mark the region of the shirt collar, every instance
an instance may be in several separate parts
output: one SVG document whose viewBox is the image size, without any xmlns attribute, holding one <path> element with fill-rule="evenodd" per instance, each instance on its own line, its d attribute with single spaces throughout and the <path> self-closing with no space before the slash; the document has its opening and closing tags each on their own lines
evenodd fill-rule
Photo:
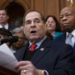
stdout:
<svg viewBox="0 0 75 75">
<path fill-rule="evenodd" d="M 75 36 L 75 31 L 74 29 L 71 33 L 67 32 L 66 31 L 66 36 L 70 35 L 68 34 L 73 34 L 71 35 Z"/>
<path fill-rule="evenodd" d="M 8 29 L 8 23 L 4 25 L 5 29 Z M 0 24 L 0 28 L 2 28 L 4 26 Z"/>
<path fill-rule="evenodd" d="M 73 30 L 71 34 L 74 36 L 75 36 L 75 30 Z"/>
<path fill-rule="evenodd" d="M 37 47 L 36 49 L 38 49 L 42 43 L 47 37 L 46 35 L 42 40 L 36 43 Z M 29 41 L 29 45 L 30 47 L 32 43 Z"/>
</svg>

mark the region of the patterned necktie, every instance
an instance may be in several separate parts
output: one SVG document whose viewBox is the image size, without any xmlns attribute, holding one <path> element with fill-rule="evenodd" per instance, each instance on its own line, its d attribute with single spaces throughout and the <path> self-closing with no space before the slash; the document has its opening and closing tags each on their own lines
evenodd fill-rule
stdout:
<svg viewBox="0 0 75 75">
<path fill-rule="evenodd" d="M 29 47 L 29 51 L 32 53 L 34 53 L 36 49 L 37 45 L 35 43 L 31 43 L 33 44 Z"/>
</svg>

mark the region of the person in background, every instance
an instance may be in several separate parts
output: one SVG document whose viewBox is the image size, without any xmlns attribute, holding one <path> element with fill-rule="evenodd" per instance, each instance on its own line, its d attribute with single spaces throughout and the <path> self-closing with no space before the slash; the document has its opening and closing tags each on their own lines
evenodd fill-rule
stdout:
<svg viewBox="0 0 75 75">
<path fill-rule="evenodd" d="M 60 25 L 55 16 L 51 15 L 48 15 L 45 20 L 46 21 L 47 29 L 47 35 L 51 34 L 53 38 L 54 39 L 55 39 L 62 34 Z"/>
<path fill-rule="evenodd" d="M 75 11 L 73 7 L 66 7 L 62 9 L 60 13 L 60 20 L 61 26 L 63 30 L 64 33 L 66 33 L 65 39 L 65 43 L 70 45 L 74 48 L 75 41 Z M 67 41 L 67 40 L 70 34 L 71 35 L 72 35 L 70 42 Z M 75 49 L 74 49 L 74 53 L 75 53 Z M 71 43 L 72 44 L 70 44 L 70 43 Z"/>
<path fill-rule="evenodd" d="M 6 9 L 0 9 L 0 28 L 2 28 L 6 29 L 10 31 L 15 28 L 15 25 L 12 25 L 8 23 L 9 17 Z"/>
<path fill-rule="evenodd" d="M 16 65 L 15 69 L 19 72 L 20 72 L 20 75 L 72 75 L 72 67 L 71 69 L 72 65 L 71 67 L 72 63 L 72 51 L 71 46 L 65 45 L 65 43 L 63 41 L 59 40 L 52 40 L 46 36 L 46 33 L 47 31 L 43 15 L 40 12 L 36 11 L 29 11 L 29 13 L 28 11 L 24 17 L 23 23 L 24 27 L 24 33 L 26 37 L 28 40 L 28 42 L 24 49 L 22 49 L 16 52 L 15 57 L 16 55 L 16 57 L 19 61 Z"/>
<path fill-rule="evenodd" d="M 3 28 L 0 28 L 0 45 L 5 44 L 3 43 L 7 44 L 7 45 L 14 54 L 14 50 L 11 50 L 10 45 L 11 47 L 12 43 L 16 41 L 14 37 L 13 39 L 12 33 L 8 30 Z M 14 41 L 13 42 L 13 40 L 14 40 Z"/>
<path fill-rule="evenodd" d="M 74 59 L 75 61 L 75 8 L 73 7 L 65 7 L 61 10 L 60 15 L 60 20 L 61 26 L 63 30 L 63 32 L 67 35 L 63 35 L 64 38 L 65 36 L 65 43 L 71 46 L 72 46 L 73 50 Z M 75 68 L 75 65 L 72 66 Z M 74 63 L 75 63 L 75 62 L 74 61 Z M 75 69 L 74 70 L 75 72 Z"/>
<path fill-rule="evenodd" d="M 1 40 L 9 37 L 10 36 L 12 36 L 12 33 L 9 31 L 3 28 L 0 28 L 0 43 L 1 41 Z"/>
<path fill-rule="evenodd" d="M 14 43 L 11 45 L 11 49 L 14 49 L 16 51 L 20 49 L 26 45 L 24 44 L 28 41 L 27 40 L 25 36 L 23 31 L 23 27 L 22 26 L 20 27 L 15 28 L 12 32 L 12 36 L 13 35 L 18 37 L 18 41 Z"/>
</svg>

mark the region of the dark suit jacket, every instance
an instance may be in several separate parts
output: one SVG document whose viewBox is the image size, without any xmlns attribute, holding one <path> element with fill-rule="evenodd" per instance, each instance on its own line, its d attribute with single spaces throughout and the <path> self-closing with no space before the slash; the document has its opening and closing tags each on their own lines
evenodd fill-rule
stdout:
<svg viewBox="0 0 75 75">
<path fill-rule="evenodd" d="M 59 39 L 55 40 L 51 40 L 47 38 L 42 44 L 40 47 L 35 53 L 31 60 L 34 65 L 39 69 L 44 69 L 48 71 L 49 73 L 49 75 L 72 75 L 72 68 L 71 70 L 72 66 L 72 51 L 70 46 L 66 45 L 65 45 L 64 41 L 66 41 L 64 39 L 60 40 Z M 25 48 L 19 51 L 15 54 L 16 58 L 20 61 L 20 60 L 24 60 L 25 50 L 26 50 L 28 46 L 25 47 Z"/>
<path fill-rule="evenodd" d="M 11 31 L 15 28 L 15 25 L 13 24 L 9 24 L 8 30 Z"/>
</svg>

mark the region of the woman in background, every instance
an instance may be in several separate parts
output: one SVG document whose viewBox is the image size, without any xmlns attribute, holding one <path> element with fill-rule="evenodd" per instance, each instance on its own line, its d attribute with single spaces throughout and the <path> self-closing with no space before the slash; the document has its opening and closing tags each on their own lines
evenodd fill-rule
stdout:
<svg viewBox="0 0 75 75">
<path fill-rule="evenodd" d="M 60 25 L 55 16 L 51 15 L 48 15 L 45 20 L 47 27 L 47 36 L 49 36 L 51 34 L 53 38 L 54 39 L 55 39 L 61 35 L 62 35 L 61 29 Z"/>
</svg>

